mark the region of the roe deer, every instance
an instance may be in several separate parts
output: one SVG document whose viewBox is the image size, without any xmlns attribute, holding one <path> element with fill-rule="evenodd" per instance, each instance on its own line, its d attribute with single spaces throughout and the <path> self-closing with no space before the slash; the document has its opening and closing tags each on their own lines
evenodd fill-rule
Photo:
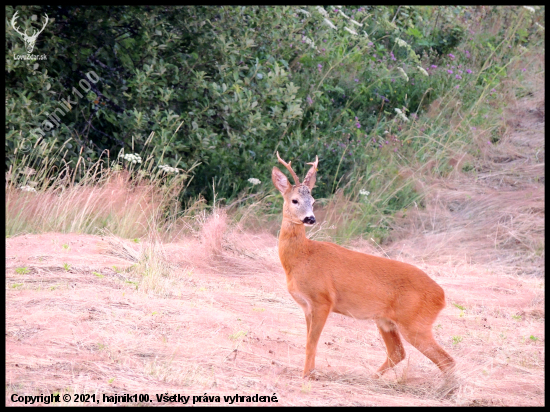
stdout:
<svg viewBox="0 0 550 412">
<path fill-rule="evenodd" d="M 292 186 L 286 176 L 275 166 L 272 172 L 272 182 L 284 197 L 282 225 L 279 238 L 279 256 L 286 275 L 288 291 L 305 312 L 307 328 L 306 356 L 303 377 L 308 377 L 314 369 L 317 344 L 330 311 L 360 319 L 374 319 L 387 348 L 387 358 L 374 376 L 378 377 L 404 359 L 405 353 L 398 329 L 405 339 L 432 361 L 444 372 L 450 371 L 455 365 L 453 358 L 436 342 L 432 334 L 432 325 L 445 304 L 444 290 L 423 271 L 409 264 L 350 250 L 332 243 L 309 240 L 305 234 L 305 227 L 315 224 L 313 209 L 314 200 L 310 193 L 315 184 L 318 161 L 317 156 L 301 185 L 290 164 L 282 160 L 277 152 L 278 160 L 289 170 L 296 184 Z"/>
</svg>

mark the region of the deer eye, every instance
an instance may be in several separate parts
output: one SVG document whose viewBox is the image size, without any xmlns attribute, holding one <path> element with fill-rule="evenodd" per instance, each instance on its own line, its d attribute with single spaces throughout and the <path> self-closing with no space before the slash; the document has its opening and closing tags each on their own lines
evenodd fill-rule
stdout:
<svg viewBox="0 0 550 412">
<path fill-rule="evenodd" d="M 297 204 L 298 204 L 298 200 L 294 199 L 293 198 L 292 203 Z"/>
</svg>

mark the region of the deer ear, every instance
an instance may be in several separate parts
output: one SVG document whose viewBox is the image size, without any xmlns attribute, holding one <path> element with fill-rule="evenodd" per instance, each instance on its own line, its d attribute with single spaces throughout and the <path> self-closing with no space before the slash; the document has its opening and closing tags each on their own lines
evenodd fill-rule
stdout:
<svg viewBox="0 0 550 412">
<path fill-rule="evenodd" d="M 291 186 L 287 178 L 277 167 L 273 167 L 272 174 L 272 180 L 276 188 L 284 195 L 291 189 Z"/>
<path fill-rule="evenodd" d="M 306 176 L 303 181 L 303 184 L 307 186 L 310 190 L 310 192 L 313 188 L 316 180 L 316 175 L 318 162 L 318 158 L 316 155 L 316 161 L 308 164 L 311 164 L 312 166 L 308 172 Z"/>
</svg>

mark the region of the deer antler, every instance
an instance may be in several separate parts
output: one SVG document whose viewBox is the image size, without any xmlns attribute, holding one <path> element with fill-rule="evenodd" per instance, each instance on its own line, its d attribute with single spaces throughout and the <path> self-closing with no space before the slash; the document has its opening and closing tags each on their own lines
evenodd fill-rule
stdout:
<svg viewBox="0 0 550 412">
<path fill-rule="evenodd" d="M 318 161 L 318 156 L 316 156 L 316 158 L 315 162 L 311 162 L 306 164 L 312 165 L 306 176 L 303 181 L 303 185 L 309 187 L 311 191 L 312 190 L 314 186 L 316 180 L 316 176 Z"/>
<path fill-rule="evenodd" d="M 318 157 L 316 154 L 316 158 L 315 162 L 306 163 L 313 166 L 314 166 L 315 170 L 317 170 L 318 162 Z"/>
<path fill-rule="evenodd" d="M 280 157 L 277 150 L 277 153 L 278 161 L 282 164 L 288 169 L 292 176 L 295 182 L 296 186 L 299 186 L 300 184 L 298 176 L 296 174 L 291 167 L 291 162 L 287 163 L 283 160 Z"/>
<path fill-rule="evenodd" d="M 26 36 L 26 32 L 25 34 L 19 31 L 16 27 L 16 23 L 18 11 L 16 11 L 13 16 L 11 22 L 13 28 L 16 32 L 22 36 Z"/>
</svg>

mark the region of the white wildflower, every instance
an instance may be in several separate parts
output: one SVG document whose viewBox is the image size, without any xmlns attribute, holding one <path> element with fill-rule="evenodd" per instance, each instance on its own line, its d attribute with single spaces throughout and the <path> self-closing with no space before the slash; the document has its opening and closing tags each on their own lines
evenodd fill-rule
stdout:
<svg viewBox="0 0 550 412">
<path fill-rule="evenodd" d="M 325 17 L 327 17 L 329 15 L 327 11 L 322 7 L 320 6 L 316 6 L 316 8 L 319 13 Z"/>
<path fill-rule="evenodd" d="M 256 185 L 261 184 L 261 181 L 259 179 L 255 178 L 249 178 L 248 180 L 252 185 Z"/>
<path fill-rule="evenodd" d="M 339 13 L 344 17 L 347 19 L 350 19 L 350 17 L 349 17 L 340 10 L 342 9 L 338 9 Z"/>
<path fill-rule="evenodd" d="M 523 8 L 524 8 L 530 12 L 534 14 L 535 13 L 535 9 L 533 7 L 527 6 L 523 6 Z"/>
<path fill-rule="evenodd" d="M 405 71 L 400 67 L 398 67 L 397 70 L 399 70 L 402 75 L 406 80 L 408 83 L 409 79 Z"/>
<path fill-rule="evenodd" d="M 23 191 L 29 192 L 33 192 L 36 193 L 36 190 L 32 187 L 28 185 L 24 185 L 26 186 L 22 186 L 19 188 Z"/>
<path fill-rule="evenodd" d="M 173 174 L 179 174 L 179 170 L 178 168 L 174 168 L 167 165 L 160 165 L 157 167 L 166 173 Z"/>
<path fill-rule="evenodd" d="M 399 108 L 395 108 L 395 110 L 398 116 L 405 121 L 409 121 L 409 120 L 406 116 Z"/>
<path fill-rule="evenodd" d="M 303 36 L 302 39 L 303 40 L 313 48 L 315 48 L 315 46 L 314 41 L 305 36 Z"/>
<path fill-rule="evenodd" d="M 405 41 L 399 38 L 398 37 L 395 41 L 399 46 L 403 47 L 407 47 L 408 45 Z"/>
<path fill-rule="evenodd" d="M 337 29 L 337 28 L 329 19 L 325 18 L 324 21 L 327 25 L 333 29 Z"/>
<path fill-rule="evenodd" d="M 363 24 L 356 21 L 352 19 L 350 19 L 351 23 L 352 23 L 360 27 L 364 26 L 363 25 Z"/>
<path fill-rule="evenodd" d="M 142 160 L 139 154 L 125 154 L 123 157 L 123 159 L 134 164 L 138 163 L 142 163 Z"/>
<path fill-rule="evenodd" d="M 357 35 L 357 31 L 356 33 L 354 30 L 347 27 L 344 27 L 345 30 L 354 35 Z"/>
<path fill-rule="evenodd" d="M 310 15 L 311 14 L 307 11 L 303 9 L 298 9 L 297 12 L 304 14 L 309 17 Z"/>
<path fill-rule="evenodd" d="M 429 76 L 428 72 L 423 68 L 421 66 L 417 66 L 417 68 L 420 72 L 426 76 Z"/>
<path fill-rule="evenodd" d="M 359 192 L 360 195 L 365 196 L 367 196 L 371 193 L 368 191 L 363 189 L 362 188 Z"/>
<path fill-rule="evenodd" d="M 544 31 L 545 30 L 544 26 L 541 25 L 537 22 L 535 22 L 535 25 L 540 29 Z"/>
</svg>

